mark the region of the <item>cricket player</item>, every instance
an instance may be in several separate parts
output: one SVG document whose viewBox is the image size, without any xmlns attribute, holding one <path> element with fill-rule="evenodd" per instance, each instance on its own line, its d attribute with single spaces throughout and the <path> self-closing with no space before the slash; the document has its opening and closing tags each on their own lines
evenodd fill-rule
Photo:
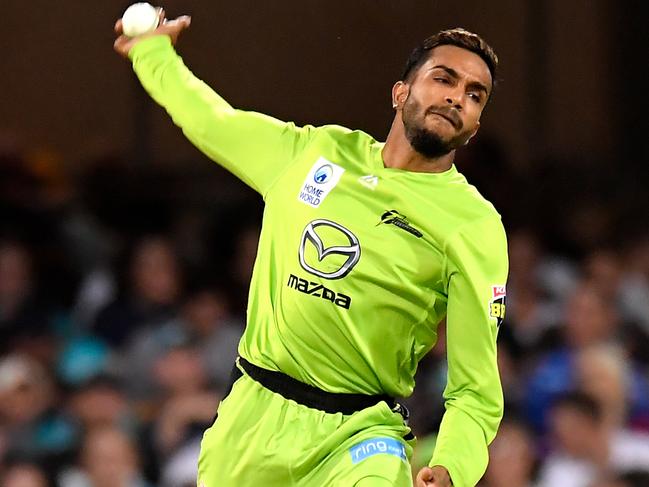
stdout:
<svg viewBox="0 0 649 487">
<path fill-rule="evenodd" d="M 384 144 L 363 132 L 334 125 L 300 127 L 257 113 L 235 109 L 198 78 L 185 65 L 172 46 L 190 23 L 188 16 L 163 22 L 154 32 L 133 39 L 122 35 L 121 22 L 117 21 L 115 49 L 130 60 L 143 86 L 199 149 L 261 194 L 266 207 L 249 297 L 246 329 L 240 343 L 232 388 L 220 404 L 216 421 L 204 434 L 198 468 L 199 487 L 287 486 L 404 487 L 413 484 L 409 462 L 415 441 L 406 422 L 406 410 L 393 399 L 411 395 L 418 362 L 436 343 L 438 322 L 447 317 L 448 382 L 444 394 L 446 408 L 432 460 L 417 474 L 416 486 L 474 487 L 488 464 L 488 445 L 496 434 L 504 406 L 496 359 L 496 335 L 503 316 L 507 271 L 506 238 L 499 214 L 462 176 L 453 163 L 455 153 L 477 133 L 483 111 L 492 93 L 497 63 L 495 52 L 477 35 L 461 29 L 446 30 L 429 38 L 410 55 L 404 74 L 391 90 L 395 116 Z"/>
</svg>

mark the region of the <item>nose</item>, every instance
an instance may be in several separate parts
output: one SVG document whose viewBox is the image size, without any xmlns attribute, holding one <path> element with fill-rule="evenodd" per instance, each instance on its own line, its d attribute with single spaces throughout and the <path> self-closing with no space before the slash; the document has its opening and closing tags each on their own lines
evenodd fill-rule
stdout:
<svg viewBox="0 0 649 487">
<path fill-rule="evenodd" d="M 447 96 L 446 98 L 446 102 L 451 106 L 452 106 L 459 111 L 463 110 L 462 109 L 462 106 L 459 97 L 455 97 Z"/>
</svg>

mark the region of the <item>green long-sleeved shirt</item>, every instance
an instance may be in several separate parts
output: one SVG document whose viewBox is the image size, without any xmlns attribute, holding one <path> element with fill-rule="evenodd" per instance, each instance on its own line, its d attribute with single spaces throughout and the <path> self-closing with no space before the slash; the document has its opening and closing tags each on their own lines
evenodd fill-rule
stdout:
<svg viewBox="0 0 649 487">
<path fill-rule="evenodd" d="M 446 466 L 456 487 L 474 486 L 483 474 L 488 461 L 487 445 L 494 437 L 502 415 L 503 401 L 496 360 L 496 331 L 505 311 L 504 291 L 507 274 L 506 238 L 499 214 L 454 167 L 443 173 L 418 173 L 384 167 L 381 143 L 364 133 L 337 126 L 299 127 L 258 113 L 236 110 L 187 69 L 165 35 L 142 40 L 129 53 L 135 72 L 150 95 L 164 107 L 192 143 L 263 196 L 266 208 L 250 290 L 246 328 L 239 347 L 239 354 L 262 367 L 277 370 L 326 391 L 410 396 L 418 362 L 437 341 L 437 323 L 447 315 L 448 382 L 444 394 L 446 409 L 431 464 Z"/>
</svg>

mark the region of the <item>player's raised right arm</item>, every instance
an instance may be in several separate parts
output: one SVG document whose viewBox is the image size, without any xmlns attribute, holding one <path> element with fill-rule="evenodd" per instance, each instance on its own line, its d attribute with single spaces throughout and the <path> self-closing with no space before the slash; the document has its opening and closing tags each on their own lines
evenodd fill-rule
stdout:
<svg viewBox="0 0 649 487">
<path fill-rule="evenodd" d="M 223 166 L 264 196 L 279 176 L 308 142 L 313 132 L 313 127 L 298 128 L 294 124 L 283 122 L 262 114 L 235 109 L 187 68 L 175 51 L 173 45 L 181 32 L 189 26 L 189 17 L 181 17 L 175 20 L 162 23 L 154 32 L 132 39 L 120 34 L 115 43 L 115 50 L 132 61 L 134 70 L 143 86 L 154 100 L 163 106 L 192 143 L 210 158 Z M 121 34 L 121 24 L 119 20 L 115 27 L 116 33 Z"/>
</svg>

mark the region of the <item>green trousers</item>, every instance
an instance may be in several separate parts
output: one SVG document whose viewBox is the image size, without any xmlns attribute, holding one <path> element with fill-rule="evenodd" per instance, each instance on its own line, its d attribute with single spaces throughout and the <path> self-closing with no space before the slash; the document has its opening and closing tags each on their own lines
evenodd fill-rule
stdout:
<svg viewBox="0 0 649 487">
<path fill-rule="evenodd" d="M 381 487 L 386 486 L 411 487 L 413 483 L 409 461 L 415 440 L 403 440 L 410 432 L 401 415 L 395 412 L 384 402 L 349 415 L 326 413 L 297 403 L 267 389 L 245 374 L 234 383 L 231 393 L 220 403 L 217 421 L 204 433 L 198 467 L 198 487 L 288 487 L 292 486 L 315 487 Z"/>
</svg>

